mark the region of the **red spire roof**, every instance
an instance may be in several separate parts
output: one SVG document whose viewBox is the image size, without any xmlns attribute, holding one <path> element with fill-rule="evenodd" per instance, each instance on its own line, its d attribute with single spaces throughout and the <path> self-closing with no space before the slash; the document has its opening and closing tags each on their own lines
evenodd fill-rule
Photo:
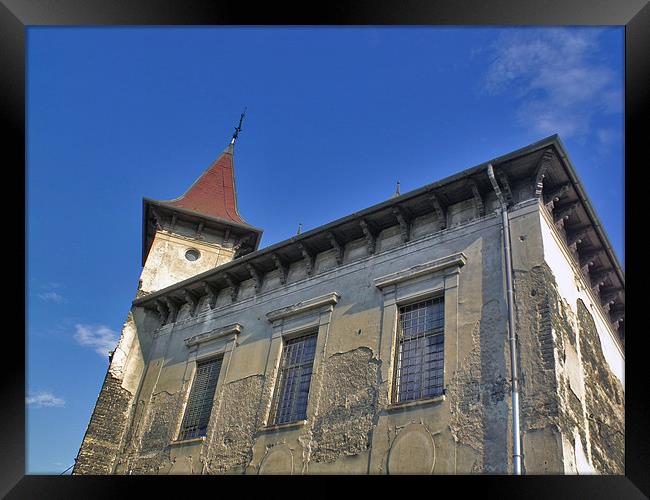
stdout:
<svg viewBox="0 0 650 500">
<path fill-rule="evenodd" d="M 221 155 L 193 184 L 181 197 L 166 202 L 166 204 L 194 211 L 209 216 L 223 219 L 242 224 L 247 224 L 239 214 L 237 208 L 236 194 L 234 176 L 233 146 L 229 145 Z"/>
</svg>

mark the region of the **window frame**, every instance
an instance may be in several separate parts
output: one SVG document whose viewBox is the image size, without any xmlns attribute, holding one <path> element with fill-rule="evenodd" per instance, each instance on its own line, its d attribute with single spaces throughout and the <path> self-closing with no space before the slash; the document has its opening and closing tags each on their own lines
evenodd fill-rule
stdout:
<svg viewBox="0 0 650 500">
<path fill-rule="evenodd" d="M 210 421 L 215 413 L 219 413 L 221 406 L 220 395 L 229 371 L 229 368 L 233 353 L 237 345 L 237 339 L 243 330 L 243 325 L 235 323 L 213 329 L 197 334 L 184 339 L 184 343 L 189 351 L 185 371 L 183 384 L 185 396 L 180 417 L 176 419 L 175 434 L 176 438 L 171 440 L 170 445 L 175 446 L 190 442 L 204 440 L 210 432 Z M 205 436 L 186 439 L 181 439 L 184 420 L 197 371 L 198 364 L 222 357 L 221 368 L 214 391 L 211 410 Z"/>
<path fill-rule="evenodd" d="M 338 292 L 333 292 L 309 299 L 304 299 L 296 303 L 270 311 L 265 315 L 272 326 L 271 343 L 268 353 L 267 364 L 265 371 L 265 397 L 263 415 L 259 428 L 259 432 L 271 432 L 275 430 L 298 427 L 302 426 L 312 417 L 315 410 L 315 403 L 322 385 L 322 378 L 321 374 L 325 347 L 327 343 L 333 311 L 340 298 Z M 286 342 L 299 337 L 306 336 L 313 333 L 317 333 L 315 351 L 307 403 L 306 415 L 305 419 L 283 424 L 273 424 L 273 406 L 275 395 L 279 382 L 283 349 Z"/>
<path fill-rule="evenodd" d="M 214 401 L 221 378 L 221 372 L 223 371 L 225 360 L 224 353 L 197 360 L 194 372 L 184 408 L 183 415 L 180 421 L 180 425 L 178 433 L 177 441 L 185 441 L 205 438 L 207 434 L 211 416 L 215 406 Z M 197 379 L 199 373 L 199 369 L 204 365 L 219 362 L 219 365 L 211 395 L 208 398 L 204 393 L 203 400 L 209 399 L 209 410 L 207 413 L 207 420 L 205 423 L 205 433 L 191 436 L 184 435 L 186 431 L 186 421 L 188 418 L 188 412 L 192 410 L 191 406 L 193 394 L 196 387 Z"/>
<path fill-rule="evenodd" d="M 306 419 L 310 393 L 314 372 L 314 367 L 318 342 L 318 330 L 312 330 L 288 337 L 283 337 L 282 350 L 280 357 L 280 364 L 271 402 L 271 409 L 269 417 L 269 425 L 278 426 L 292 424 Z M 280 404 L 285 400 L 286 382 L 287 384 L 286 373 L 293 368 L 298 368 L 298 384 L 302 383 L 301 379 L 303 370 L 309 363 L 309 382 L 306 393 L 306 399 L 303 410 L 297 415 L 293 415 L 293 409 L 297 403 L 301 392 L 299 387 L 293 394 L 291 401 L 291 410 L 289 414 L 289 420 L 282 421 L 278 421 Z M 302 339 L 304 341 L 313 338 L 313 354 L 310 360 L 301 362 L 297 364 L 286 366 L 288 353 L 287 346 L 295 344 Z"/>
<path fill-rule="evenodd" d="M 456 366 L 458 361 L 458 291 L 461 268 L 467 263 L 467 258 L 462 252 L 458 252 L 375 278 L 373 282 L 382 295 L 381 306 L 379 359 L 383 362 L 380 367 L 381 377 L 385 382 L 381 387 L 383 394 L 381 408 L 388 411 L 437 403 L 445 400 L 447 375 L 450 368 Z M 431 299 L 442 296 L 444 311 L 443 366 L 442 395 L 397 402 L 395 382 L 397 367 L 399 307 Z"/>
<path fill-rule="evenodd" d="M 391 404 L 406 404 L 428 399 L 441 397 L 445 392 L 445 379 L 444 375 L 445 357 L 444 349 L 445 345 L 445 300 L 444 293 L 439 292 L 422 297 L 411 298 L 410 300 L 397 302 L 397 322 L 395 339 L 394 358 L 393 360 L 394 366 L 391 391 Z M 408 399 L 400 399 L 400 388 L 402 373 L 400 355 L 404 352 L 400 349 L 405 340 L 402 336 L 403 332 L 400 326 L 402 312 L 402 308 L 430 302 L 438 301 L 442 302 L 442 325 L 437 333 L 427 332 L 410 340 L 410 342 L 429 337 L 442 337 L 442 366 L 440 370 L 440 377 L 435 377 L 442 379 L 440 391 L 441 392 L 429 395 L 422 395 L 425 389 L 421 387 L 419 397 Z M 424 371 L 420 370 L 420 379 Z"/>
</svg>

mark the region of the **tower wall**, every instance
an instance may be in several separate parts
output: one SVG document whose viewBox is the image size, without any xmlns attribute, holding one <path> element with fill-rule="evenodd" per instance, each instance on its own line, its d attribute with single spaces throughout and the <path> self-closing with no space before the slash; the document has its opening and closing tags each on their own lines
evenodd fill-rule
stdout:
<svg viewBox="0 0 650 500">
<path fill-rule="evenodd" d="M 231 244 L 224 244 L 222 237 L 220 242 L 211 242 L 177 234 L 166 231 L 157 231 L 155 235 L 141 275 L 141 292 L 152 292 L 166 287 L 216 267 L 232 260 L 235 253 Z M 188 260 L 185 255 L 187 251 L 193 249 L 199 251 L 200 255 L 197 260 Z"/>
</svg>

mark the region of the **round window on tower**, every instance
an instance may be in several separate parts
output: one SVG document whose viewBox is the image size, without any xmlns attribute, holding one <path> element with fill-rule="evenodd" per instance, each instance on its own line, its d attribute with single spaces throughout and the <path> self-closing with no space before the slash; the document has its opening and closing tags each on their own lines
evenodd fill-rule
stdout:
<svg viewBox="0 0 650 500">
<path fill-rule="evenodd" d="M 198 250 L 194 249 L 188 249 L 185 254 L 185 258 L 189 261 L 195 261 L 199 259 L 200 257 L 200 253 Z"/>
</svg>

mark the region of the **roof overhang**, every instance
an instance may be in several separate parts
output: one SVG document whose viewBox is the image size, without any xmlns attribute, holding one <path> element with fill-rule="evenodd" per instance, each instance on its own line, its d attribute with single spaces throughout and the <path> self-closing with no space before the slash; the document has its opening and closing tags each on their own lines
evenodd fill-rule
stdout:
<svg viewBox="0 0 650 500">
<path fill-rule="evenodd" d="M 184 220 L 198 223 L 203 222 L 206 227 L 217 228 L 221 229 L 228 228 L 235 234 L 242 236 L 250 235 L 252 238 L 252 243 L 254 251 L 258 249 L 261 241 L 263 230 L 246 224 L 242 224 L 225 219 L 206 215 L 195 211 L 183 208 L 177 207 L 167 202 L 143 197 L 142 214 L 142 267 L 144 265 L 153 241 L 153 233 L 148 222 L 151 214 L 150 211 L 153 208 L 162 213 L 174 213 Z"/>
<path fill-rule="evenodd" d="M 612 286 L 619 286 L 624 289 L 624 274 L 603 227 L 558 136 L 553 135 L 518 150 L 492 159 L 441 180 L 422 187 L 270 246 L 253 252 L 166 288 L 137 299 L 132 303 L 136 306 L 153 307 L 157 298 L 170 294 L 182 294 L 183 289 L 199 291 L 204 281 L 214 284 L 217 288 L 229 286 L 223 277 L 227 272 L 232 279 L 244 280 L 251 277 L 246 264 L 251 264 L 261 273 L 276 269 L 277 258 L 290 263 L 304 258 L 303 248 L 307 247 L 312 254 L 333 249 L 332 236 L 341 244 L 364 237 L 361 221 L 379 231 L 396 224 L 395 209 L 403 210 L 415 217 L 431 212 L 431 194 L 435 195 L 442 204 L 447 206 L 472 197 L 472 186 L 485 194 L 493 191 L 487 173 L 488 164 L 492 164 L 497 175 L 505 174 L 513 185 L 534 180 L 543 155 L 550 149 L 555 153 L 544 178 L 544 188 L 551 189 L 557 185 L 569 183 L 572 190 L 567 202 L 579 202 L 576 219 L 580 225 L 590 226 L 589 246 L 602 250 L 619 283 L 612 282 Z M 256 229 L 243 226 L 251 231 Z"/>
</svg>

